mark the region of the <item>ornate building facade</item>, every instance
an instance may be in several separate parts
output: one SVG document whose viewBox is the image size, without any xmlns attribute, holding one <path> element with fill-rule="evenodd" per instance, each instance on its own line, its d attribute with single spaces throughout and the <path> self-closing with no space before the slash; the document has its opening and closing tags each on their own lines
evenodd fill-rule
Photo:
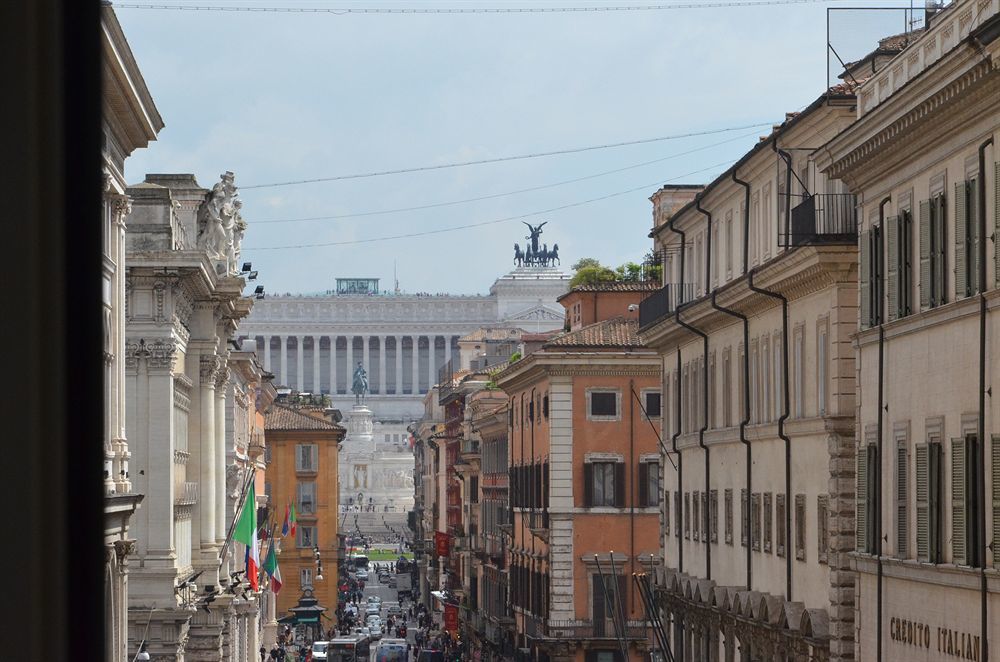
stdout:
<svg viewBox="0 0 1000 662">
<path fill-rule="evenodd" d="M 135 551 L 134 531 L 130 531 L 130 520 L 143 498 L 142 492 L 133 489 L 126 422 L 125 243 L 125 220 L 131 208 L 124 178 L 124 161 L 135 149 L 142 148 L 155 139 L 163 124 L 111 5 L 101 7 L 101 26 L 103 77 L 103 169 L 105 186 L 102 209 L 104 345 L 103 349 L 105 397 L 103 450 L 104 455 L 105 527 L 105 637 L 108 662 L 122 662 L 129 658 L 127 634 L 128 584 L 128 559 Z"/>
<path fill-rule="evenodd" d="M 126 235 L 125 354 L 127 429 L 132 456 L 130 466 L 134 489 L 146 495 L 145 505 L 132 520 L 137 542 L 129 602 L 129 650 L 146 641 L 153 660 L 233 660 L 233 614 L 239 601 L 255 606 L 257 597 L 237 590 L 237 581 L 223 570 L 234 551 L 227 537 L 232 518 L 227 509 L 227 394 L 231 384 L 230 345 L 239 323 L 250 311 L 251 299 L 242 294 L 246 283 L 237 271 L 243 223 L 233 175 L 227 171 L 211 191 L 202 188 L 191 175 L 149 175 L 143 183 L 126 189 L 132 203 Z M 248 464 L 234 468 L 237 485 Z M 238 610 L 247 619 L 256 606 Z M 251 649 L 245 642 L 234 650 Z M 240 447 L 234 438 L 232 453 Z"/>
</svg>

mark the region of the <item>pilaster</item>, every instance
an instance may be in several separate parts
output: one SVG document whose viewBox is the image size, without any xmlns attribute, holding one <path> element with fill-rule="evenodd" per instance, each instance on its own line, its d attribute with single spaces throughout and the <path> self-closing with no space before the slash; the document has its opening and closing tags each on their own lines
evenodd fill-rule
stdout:
<svg viewBox="0 0 1000 662">
<path fill-rule="evenodd" d="M 312 336 L 312 343 L 313 347 L 312 351 L 313 367 L 313 393 L 317 394 L 321 393 L 321 382 L 320 359 L 320 336 Z"/>
<path fill-rule="evenodd" d="M 395 379 L 396 383 L 395 390 L 395 395 L 401 395 L 403 391 L 402 369 L 403 365 L 402 358 L 402 336 L 394 336 L 395 346 L 395 362 L 396 366 Z"/>
<path fill-rule="evenodd" d="M 386 386 L 387 382 L 386 375 L 386 336 L 383 335 L 378 336 L 379 346 L 379 395 L 386 395 Z"/>
<path fill-rule="evenodd" d="M 299 335 L 296 338 L 297 347 L 296 345 L 296 387 L 299 392 L 304 391 L 304 340 L 305 336 Z"/>
</svg>

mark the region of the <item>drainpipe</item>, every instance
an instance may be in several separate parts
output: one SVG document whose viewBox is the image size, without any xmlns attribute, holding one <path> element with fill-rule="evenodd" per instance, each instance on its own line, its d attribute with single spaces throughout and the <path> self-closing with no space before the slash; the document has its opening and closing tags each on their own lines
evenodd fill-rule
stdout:
<svg viewBox="0 0 1000 662">
<path fill-rule="evenodd" d="M 743 371 L 744 375 L 743 386 L 744 415 L 739 425 L 740 439 L 746 449 L 746 490 L 749 509 L 749 500 L 752 493 L 752 453 L 750 441 L 746 434 L 746 428 L 750 421 L 749 330 L 748 318 L 744 315 L 718 305 L 716 301 L 716 293 L 713 292 L 712 305 L 718 310 L 736 317 L 743 322 L 743 342 L 744 350 Z M 750 199 L 750 184 L 738 178 L 734 169 L 731 176 L 733 181 L 744 188 L 745 193 L 744 216 L 743 249 L 743 275 L 748 273 L 748 262 Z M 746 583 L 748 591 L 752 590 L 752 546 L 749 540 L 746 549 Z"/>
<path fill-rule="evenodd" d="M 978 152 L 979 183 L 978 190 L 978 245 L 978 274 L 980 309 L 979 368 L 979 385 L 977 430 L 979 442 L 977 451 L 980 470 L 982 474 L 979 479 L 976 497 L 979 503 L 979 509 L 977 526 L 980 550 L 981 607 L 981 629 L 983 660 L 987 662 L 989 657 L 988 634 L 988 606 L 987 581 L 985 573 L 986 539 L 986 504 L 985 485 L 986 475 L 985 448 L 986 442 L 985 425 L 987 304 L 985 296 L 986 282 L 986 171 L 985 151 L 994 143 L 992 135 L 980 145 Z M 994 203 L 1000 206 L 1000 200 Z"/>
<path fill-rule="evenodd" d="M 883 424 L 885 407 L 884 400 L 884 349 L 885 339 L 881 313 L 882 297 L 872 304 L 879 306 L 878 375 L 878 408 L 877 431 L 876 474 L 874 501 L 879 515 L 874 520 L 874 547 L 877 563 L 877 639 L 878 643 L 876 661 L 881 662 L 883 649 L 882 634 L 883 586 L 882 539 L 882 511 L 881 500 L 883 481 L 882 473 L 883 435 Z M 880 230 L 885 227 L 884 207 L 891 201 L 891 196 L 887 196 L 879 205 Z M 881 262 L 881 255 L 873 256 Z M 879 276 L 881 280 L 881 268 Z"/>
<path fill-rule="evenodd" d="M 791 543 L 792 539 L 791 522 L 792 503 L 791 496 L 791 441 L 784 429 L 785 423 L 789 415 L 788 353 L 788 299 L 779 293 L 763 289 L 754 284 L 755 271 L 751 269 L 748 273 L 748 284 L 751 291 L 780 301 L 782 308 L 782 351 L 783 355 L 782 364 L 783 377 L 782 413 L 778 420 L 778 436 L 784 441 L 785 459 L 785 479 L 786 511 L 785 515 L 786 541 L 786 600 L 792 602 L 792 562 Z"/>
</svg>

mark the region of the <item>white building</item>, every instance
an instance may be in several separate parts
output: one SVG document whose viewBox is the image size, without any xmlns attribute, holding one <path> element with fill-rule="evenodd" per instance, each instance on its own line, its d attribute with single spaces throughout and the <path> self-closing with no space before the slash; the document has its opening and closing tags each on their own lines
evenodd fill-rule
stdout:
<svg viewBox="0 0 1000 662">
<path fill-rule="evenodd" d="M 152 659 L 213 661 L 256 659 L 255 595 L 242 598 L 225 590 L 231 578 L 220 570 L 232 512 L 227 510 L 227 390 L 230 380 L 230 342 L 240 320 L 249 313 L 252 299 L 243 296 L 245 281 L 236 272 L 243 224 L 232 173 L 226 172 L 210 192 L 200 186 L 191 175 L 149 175 L 143 183 L 126 190 L 133 203 L 126 235 L 125 357 L 127 429 L 131 453 L 131 476 L 135 490 L 145 495 L 145 505 L 133 518 L 133 532 L 137 542 L 129 602 L 129 650 L 146 639 Z M 245 657 L 233 658 L 233 649 L 247 652 Z M 243 632 L 242 644 L 233 640 Z M 252 620 L 252 628 L 239 620 Z"/>
<path fill-rule="evenodd" d="M 129 467 L 130 455 L 126 432 L 125 393 L 125 218 L 130 208 L 124 177 L 124 160 L 136 149 L 146 147 L 163 127 L 163 123 L 147 88 L 113 9 L 106 5 L 101 8 L 101 34 L 103 59 L 103 158 L 104 188 L 102 208 L 104 355 L 105 406 L 104 410 L 105 564 L 105 586 L 106 659 L 110 662 L 120 662 L 130 658 L 127 646 L 128 557 L 135 551 L 129 520 L 144 497 L 142 491 L 133 491 Z"/>
<path fill-rule="evenodd" d="M 379 292 L 377 279 L 337 279 L 337 289 L 319 296 L 299 295 L 274 296 L 257 302 L 250 317 L 241 325 L 241 334 L 256 339 L 265 369 L 275 374 L 275 383 L 300 391 L 331 394 L 334 407 L 349 412 L 355 401 L 350 386 L 355 365 L 360 361 L 368 372 L 370 394 L 366 400 L 376 416 L 374 435 L 404 435 L 406 424 L 421 417 L 423 410 L 422 397 L 437 380 L 437 371 L 450 359 L 459 364 L 459 338 L 483 327 L 511 326 L 534 332 L 561 328 L 566 314 L 555 299 L 567 291 L 570 275 L 553 267 L 519 266 L 495 282 L 488 295 L 432 295 Z M 379 423 L 390 427 L 379 429 Z"/>
</svg>

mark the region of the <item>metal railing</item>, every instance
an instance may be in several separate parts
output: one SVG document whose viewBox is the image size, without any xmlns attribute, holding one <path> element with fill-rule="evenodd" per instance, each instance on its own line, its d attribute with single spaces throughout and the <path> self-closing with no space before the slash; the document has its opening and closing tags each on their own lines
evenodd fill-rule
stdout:
<svg viewBox="0 0 1000 662">
<path fill-rule="evenodd" d="M 452 359 L 449 359 L 438 371 L 438 389 L 439 391 L 438 404 L 443 404 L 452 393 L 456 390 L 456 386 L 454 378 L 454 372 Z"/>
<path fill-rule="evenodd" d="M 174 505 L 191 505 L 197 503 L 199 498 L 199 484 L 196 482 L 184 482 L 180 484 L 175 496 Z"/>
<path fill-rule="evenodd" d="M 481 450 L 480 444 L 480 440 L 476 439 L 467 439 L 463 438 L 461 441 L 461 453 L 464 455 L 469 455 L 480 454 Z"/>
<path fill-rule="evenodd" d="M 545 530 L 549 529 L 549 514 L 547 510 L 542 510 L 538 511 L 530 511 L 526 513 L 528 520 L 528 528 L 536 530 Z"/>
<path fill-rule="evenodd" d="M 651 326 L 665 317 L 673 314 L 677 307 L 683 303 L 693 300 L 695 296 L 695 288 L 693 283 L 668 283 L 641 301 L 639 305 L 639 324 L 640 328 Z"/>
<path fill-rule="evenodd" d="M 559 621 L 550 621 L 548 625 L 549 636 L 561 639 L 581 639 L 612 638 L 616 637 L 613 625 L 609 619 L 606 626 L 602 628 L 600 623 L 595 629 L 593 621 L 587 620 Z M 628 621 L 626 627 L 626 639 L 642 640 L 647 639 L 649 635 L 649 625 L 641 621 Z"/>
<path fill-rule="evenodd" d="M 783 247 L 793 247 L 810 244 L 854 244 L 857 239 L 857 206 L 856 196 L 852 194 L 814 194 L 792 209 L 790 229 L 786 234 L 784 227 L 779 230 L 779 244 Z"/>
</svg>

